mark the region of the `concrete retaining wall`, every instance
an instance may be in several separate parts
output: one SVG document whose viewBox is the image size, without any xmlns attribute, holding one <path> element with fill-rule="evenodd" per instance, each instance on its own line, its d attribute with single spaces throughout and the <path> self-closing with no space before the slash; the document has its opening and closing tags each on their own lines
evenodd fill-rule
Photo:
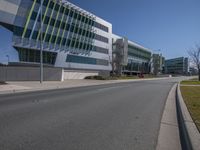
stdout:
<svg viewBox="0 0 200 150">
<path fill-rule="evenodd" d="M 83 79 L 88 76 L 94 76 L 100 74 L 98 72 L 86 71 L 79 71 L 65 70 L 63 73 L 64 80 L 71 79 Z"/>
<path fill-rule="evenodd" d="M 13 66 L 0 66 L 0 81 L 39 81 L 40 79 L 40 68 L 38 67 L 31 67 Z M 62 81 L 62 68 L 44 67 L 44 81 Z"/>
</svg>

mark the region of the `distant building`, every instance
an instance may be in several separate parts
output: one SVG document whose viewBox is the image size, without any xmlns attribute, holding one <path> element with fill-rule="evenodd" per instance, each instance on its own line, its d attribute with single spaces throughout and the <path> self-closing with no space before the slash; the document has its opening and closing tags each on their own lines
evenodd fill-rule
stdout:
<svg viewBox="0 0 200 150">
<path fill-rule="evenodd" d="M 174 74 L 187 75 L 189 71 L 189 65 L 188 58 L 182 57 L 178 57 L 180 58 L 169 59 L 165 61 L 165 73 L 170 74 Z"/>
<path fill-rule="evenodd" d="M 131 75 L 143 73 L 146 74 L 150 73 L 150 68 L 151 52 L 150 50 L 136 43 L 131 41 L 126 38 L 121 37 L 116 35 L 113 35 L 113 70 L 114 74 L 122 74 Z"/>
</svg>

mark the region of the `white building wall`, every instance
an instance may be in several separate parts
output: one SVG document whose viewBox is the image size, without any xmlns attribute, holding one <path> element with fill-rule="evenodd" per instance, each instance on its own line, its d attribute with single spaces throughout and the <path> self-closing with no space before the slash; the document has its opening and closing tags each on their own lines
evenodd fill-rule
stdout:
<svg viewBox="0 0 200 150">
<path fill-rule="evenodd" d="M 9 0 L 11 1 L 5 0 L 0 0 L 0 22 L 4 22 L 2 23 L 13 25 L 15 20 L 15 16 L 17 15 L 17 10 L 18 12 L 19 5 L 21 1 L 22 0 Z"/>
<path fill-rule="evenodd" d="M 82 69 L 97 70 L 102 71 L 100 70 L 106 71 L 110 71 L 112 70 L 112 66 L 110 62 L 112 61 L 112 24 L 98 17 L 97 16 L 95 21 L 107 27 L 108 27 L 109 31 L 110 32 L 106 32 L 95 27 L 93 28 L 96 30 L 96 34 L 100 35 L 104 37 L 108 38 L 108 43 L 103 42 L 96 40 L 94 40 L 94 45 L 100 47 L 108 49 L 108 54 L 101 53 L 93 51 L 91 51 L 89 55 L 84 55 L 78 54 L 81 56 L 89 57 L 99 59 L 103 59 L 108 61 L 109 63 L 109 65 L 108 66 L 96 65 L 85 64 L 73 63 L 66 62 L 67 54 L 68 56 L 69 52 L 61 51 L 58 52 L 56 61 L 55 65 L 56 67 L 60 67 L 72 69 Z"/>
</svg>

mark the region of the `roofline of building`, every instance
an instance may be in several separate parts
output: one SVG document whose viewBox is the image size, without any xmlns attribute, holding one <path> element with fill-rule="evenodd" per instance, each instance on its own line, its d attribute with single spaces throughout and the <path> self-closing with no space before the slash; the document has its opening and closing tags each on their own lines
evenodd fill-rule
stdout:
<svg viewBox="0 0 200 150">
<path fill-rule="evenodd" d="M 130 44 L 136 47 L 144 50 L 148 52 L 152 53 L 152 51 L 150 49 L 146 48 L 135 42 L 129 40 Z"/>
<path fill-rule="evenodd" d="M 139 44 L 128 39 L 128 43 L 133 46 L 137 48 L 141 49 L 148 52 L 152 53 L 152 50 L 149 49 L 144 47 Z M 121 36 L 113 33 L 113 35 L 119 38 L 124 38 L 124 36 Z M 126 36 L 126 38 L 127 38 L 127 37 Z"/>
<path fill-rule="evenodd" d="M 179 57 L 168 59 L 164 60 L 167 61 L 169 61 L 179 59 L 183 58 L 184 59 L 189 57 L 185 57 L 181 56 L 183 57 Z"/>
<path fill-rule="evenodd" d="M 79 7 L 79 6 L 76 5 L 71 2 L 70 2 L 67 0 L 59 0 L 62 2 L 60 3 L 66 4 L 67 3 L 76 9 L 77 9 L 88 15 L 93 16 L 95 18 L 101 19 L 102 20 L 111 25 L 113 25 L 111 23 L 107 21 L 100 17 L 99 17 L 92 13 L 84 9 Z"/>
</svg>

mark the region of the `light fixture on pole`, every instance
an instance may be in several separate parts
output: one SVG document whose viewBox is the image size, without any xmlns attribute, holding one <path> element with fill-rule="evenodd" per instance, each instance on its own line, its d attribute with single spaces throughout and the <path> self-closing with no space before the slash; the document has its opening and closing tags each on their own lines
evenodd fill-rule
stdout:
<svg viewBox="0 0 200 150">
<path fill-rule="evenodd" d="M 10 60 L 9 59 L 9 55 L 6 55 L 7 59 L 7 60 L 8 65 Z"/>
</svg>

